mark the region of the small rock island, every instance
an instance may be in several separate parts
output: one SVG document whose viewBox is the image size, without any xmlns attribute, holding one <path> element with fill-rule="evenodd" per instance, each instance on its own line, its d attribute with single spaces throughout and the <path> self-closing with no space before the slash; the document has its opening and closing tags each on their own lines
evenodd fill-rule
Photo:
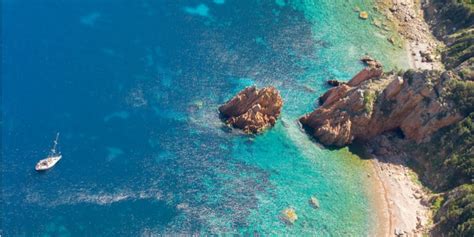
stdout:
<svg viewBox="0 0 474 237">
<path fill-rule="evenodd" d="M 236 128 L 242 129 L 245 133 L 257 133 L 261 132 L 267 128 L 273 126 L 280 114 L 283 105 L 283 101 L 278 90 L 273 87 L 266 87 L 258 90 L 255 86 L 251 86 L 244 89 L 223 105 L 219 107 L 219 111 L 226 123 Z"/>
</svg>

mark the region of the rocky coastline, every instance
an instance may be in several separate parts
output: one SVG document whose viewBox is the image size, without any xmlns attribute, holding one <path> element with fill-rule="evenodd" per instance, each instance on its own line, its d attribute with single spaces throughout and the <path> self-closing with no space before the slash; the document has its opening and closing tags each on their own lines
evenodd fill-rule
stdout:
<svg viewBox="0 0 474 237">
<path fill-rule="evenodd" d="M 474 4 L 464 1 L 441 0 L 407 1 L 378 1 L 398 9 L 390 9 L 384 13 L 395 17 L 399 21 L 408 13 L 416 13 L 417 18 L 412 21 L 405 21 L 404 25 L 414 24 L 419 26 L 405 27 L 401 26 L 397 28 L 399 32 L 407 41 L 407 48 L 422 47 L 421 51 L 413 51 L 409 52 L 413 62 L 412 67 L 416 69 L 434 69 L 440 72 L 442 76 L 448 74 L 452 81 L 442 87 L 448 92 L 443 95 L 444 102 L 455 104 L 448 112 L 457 113 L 460 118 L 456 122 L 433 131 L 425 140 L 416 142 L 402 138 L 395 133 L 386 133 L 377 136 L 366 143 L 367 148 L 375 158 L 374 163 L 382 163 L 390 165 L 401 165 L 416 172 L 419 179 L 424 186 L 420 203 L 430 208 L 427 213 L 429 220 L 421 229 L 432 236 L 474 236 L 474 229 L 472 224 L 474 220 L 474 208 L 467 204 L 474 202 L 473 176 L 474 154 L 471 149 L 474 145 L 474 128 L 471 123 L 474 116 L 474 74 L 474 51 L 473 47 L 474 41 Z M 445 115 L 444 111 L 431 114 L 438 116 Z M 411 33 L 414 37 L 409 37 Z M 428 55 L 432 56 L 424 59 Z"/>
<path fill-rule="evenodd" d="M 374 178 L 382 194 L 381 209 L 387 220 L 386 226 L 387 232 L 376 234 L 387 236 L 422 236 L 426 234 L 434 236 L 474 236 L 474 183 L 474 150 L 474 53 L 474 4 L 448 0 L 415 1 L 403 0 L 377 0 L 377 8 L 392 23 L 405 45 L 412 69 L 405 71 L 385 71 L 379 62 L 367 56 L 360 59 L 367 66 L 347 82 L 332 80 L 327 81 L 331 88 L 319 98 L 320 107 L 298 119 L 306 131 L 324 145 L 341 147 L 357 142 L 362 144 L 366 151 L 365 156 L 372 159 L 375 174 Z M 275 124 L 283 103 L 278 91 L 272 87 L 259 90 L 249 86 L 218 109 L 227 123 L 248 133 L 258 133 Z M 395 36 L 386 39 L 395 45 Z M 364 15 L 363 20 L 370 19 Z"/>
<path fill-rule="evenodd" d="M 474 40 L 474 7 L 472 3 L 446 0 L 416 1 L 395 0 L 391 1 L 380 0 L 378 7 L 394 25 L 401 37 L 406 43 L 413 70 L 397 75 L 399 82 L 411 81 L 414 86 L 410 85 L 414 90 L 417 86 L 437 88 L 435 97 L 426 96 L 427 89 L 419 91 L 423 98 L 412 111 L 424 113 L 422 127 L 437 125 L 428 129 L 423 129 L 425 136 L 411 136 L 403 126 L 362 138 L 369 156 L 372 160 L 380 184 L 384 187 L 383 194 L 386 198 L 384 204 L 387 209 L 389 232 L 385 235 L 422 236 L 474 236 L 473 220 L 474 209 L 469 203 L 474 203 L 473 173 L 474 157 L 472 149 L 474 145 L 474 127 L 472 123 L 474 116 L 473 48 Z M 439 103 L 440 107 L 423 111 L 422 107 L 427 106 L 433 102 Z M 445 118 L 444 122 L 431 123 L 441 118 Z M 387 87 L 385 93 L 399 86 Z M 411 94 L 411 99 L 417 94 Z M 447 113 L 451 116 L 448 120 Z"/>
<path fill-rule="evenodd" d="M 474 202 L 473 173 L 474 157 L 472 149 L 474 145 L 474 127 L 471 122 L 474 117 L 474 82 L 473 78 L 474 52 L 474 17 L 472 4 L 446 0 L 419 1 L 397 0 L 379 0 L 377 7 L 393 25 L 402 41 L 405 42 L 412 69 L 405 72 L 383 72 L 382 67 L 378 68 L 370 64 L 347 83 L 336 84 L 319 98 L 321 106 L 299 119 L 301 123 L 320 143 L 331 146 L 346 146 L 356 141 L 363 144 L 373 162 L 376 178 L 382 190 L 384 214 L 387 218 L 387 233 L 377 234 L 388 236 L 420 236 L 427 234 L 434 236 L 470 236 L 474 235 L 473 220 L 473 207 L 467 204 Z M 387 39 L 394 44 L 396 43 L 393 36 Z"/>
</svg>

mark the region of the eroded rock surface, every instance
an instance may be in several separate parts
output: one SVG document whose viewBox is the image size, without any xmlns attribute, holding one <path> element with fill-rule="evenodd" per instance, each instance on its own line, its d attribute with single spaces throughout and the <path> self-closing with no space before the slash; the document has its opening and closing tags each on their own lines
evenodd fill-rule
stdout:
<svg viewBox="0 0 474 237">
<path fill-rule="evenodd" d="M 326 145 L 343 146 L 349 144 L 355 139 L 366 140 L 387 131 L 400 130 L 406 138 L 421 142 L 428 139 L 430 135 L 439 129 L 462 120 L 462 116 L 454 107 L 453 103 L 446 98 L 448 83 L 456 76 L 453 72 L 421 71 L 408 71 L 402 76 L 392 73 L 382 76 L 381 68 L 369 67 L 360 72 L 350 81 L 346 84 L 332 88 L 320 98 L 321 106 L 311 113 L 300 118 L 300 122 L 321 142 Z"/>
<path fill-rule="evenodd" d="M 269 127 L 273 126 L 276 122 L 277 119 L 280 114 L 283 103 L 283 101 L 278 90 L 273 87 L 266 87 L 258 90 L 255 86 L 247 87 L 219 108 L 220 113 L 224 118 L 226 123 L 242 130 L 247 133 L 258 133 Z"/>
</svg>

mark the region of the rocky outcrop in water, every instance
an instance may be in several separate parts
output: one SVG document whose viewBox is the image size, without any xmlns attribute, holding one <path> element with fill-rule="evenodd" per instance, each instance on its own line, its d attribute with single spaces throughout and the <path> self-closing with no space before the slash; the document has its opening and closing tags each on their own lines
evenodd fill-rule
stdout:
<svg viewBox="0 0 474 237">
<path fill-rule="evenodd" d="M 454 108 L 454 104 L 445 97 L 449 94 L 449 82 L 458 76 L 450 72 L 441 73 L 434 71 L 408 71 L 403 76 L 392 73 L 382 76 L 381 68 L 368 67 L 360 72 L 346 84 L 330 89 L 320 99 L 322 105 L 311 113 L 300 118 L 300 122 L 321 142 L 326 145 L 344 146 L 351 143 L 355 139 L 366 140 L 387 131 L 400 130 L 406 138 L 419 142 L 423 141 L 440 128 L 450 125 L 459 121 L 464 117 Z"/>
<path fill-rule="evenodd" d="M 359 60 L 367 66 L 371 68 L 381 68 L 383 67 L 381 63 L 378 61 L 374 59 L 368 55 L 365 55 Z"/>
<path fill-rule="evenodd" d="M 251 87 L 247 87 L 219 108 L 219 110 L 226 123 L 242 130 L 247 133 L 258 133 L 269 127 L 274 125 L 280 113 L 283 103 L 283 101 L 278 91 L 273 87 L 266 87 L 258 90 L 255 86 Z"/>
</svg>

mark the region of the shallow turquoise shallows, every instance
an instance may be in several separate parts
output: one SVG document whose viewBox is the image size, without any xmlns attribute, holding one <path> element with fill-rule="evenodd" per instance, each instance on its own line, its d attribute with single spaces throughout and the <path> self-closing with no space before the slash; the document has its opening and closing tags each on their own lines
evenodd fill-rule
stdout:
<svg viewBox="0 0 474 237">
<path fill-rule="evenodd" d="M 345 148 L 331 149 L 323 147 L 301 130 L 297 119 L 317 107 L 317 98 L 329 88 L 326 84 L 327 79 L 348 80 L 363 67 L 358 58 L 367 53 L 380 60 L 387 70 L 407 67 L 405 50 L 386 41 L 392 33 L 373 26 L 374 19 L 383 22 L 383 17 L 373 11 L 373 1 L 299 0 L 241 0 L 171 1 L 153 0 L 129 1 L 122 0 L 46 1 L 11 0 L 2 2 L 2 145 L 1 176 L 2 201 L 0 236 L 152 236 L 156 234 L 245 234 L 311 236 L 365 236 L 371 234 L 379 223 L 376 219 L 372 188 L 367 181 L 368 164 Z M 275 86 L 283 95 L 284 107 L 276 126 L 259 135 L 249 136 L 225 126 L 219 118 L 216 108 L 248 85 Z M 60 131 L 59 147 L 64 157 L 51 171 L 36 173 L 33 166 L 47 154 L 55 134 Z M 279 219 L 280 212 L 289 206 L 296 210 L 298 221 L 288 226 Z M 368 11 L 370 19 L 360 20 L 355 8 Z M 320 209 L 314 209 L 307 201 L 313 196 L 320 201 Z"/>
</svg>

